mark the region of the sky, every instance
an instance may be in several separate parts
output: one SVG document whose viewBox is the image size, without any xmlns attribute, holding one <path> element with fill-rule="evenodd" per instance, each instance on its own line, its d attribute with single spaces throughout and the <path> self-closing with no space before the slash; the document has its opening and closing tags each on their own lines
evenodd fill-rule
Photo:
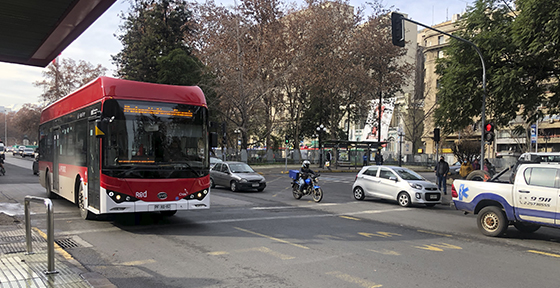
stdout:
<svg viewBox="0 0 560 288">
<path fill-rule="evenodd" d="M 62 52 L 60 58 L 71 58 L 76 61 L 84 60 L 94 65 L 100 64 L 109 69 L 107 76 L 114 76 L 115 67 L 111 62 L 111 55 L 116 55 L 123 47 L 114 35 L 122 34 L 118 27 L 122 22 L 119 16 L 122 12 L 127 12 L 129 6 L 128 1 L 118 0 L 81 35 Z M 16 64 L 12 64 L 0 62 L 0 105 L 12 110 L 16 110 L 26 103 L 40 104 L 39 97 L 42 93 L 41 89 L 32 84 L 43 79 L 42 73 L 46 68 L 35 67 Z M 450 20 L 453 14 L 457 14 L 465 12 L 467 5 L 471 4 L 473 0 L 381 0 L 384 6 L 408 15 L 409 18 L 421 23 L 429 25 L 435 25 Z M 350 0 L 351 5 L 358 7 L 370 1 L 364 0 Z M 216 3 L 226 6 L 230 6 L 234 0 L 215 0 Z"/>
</svg>

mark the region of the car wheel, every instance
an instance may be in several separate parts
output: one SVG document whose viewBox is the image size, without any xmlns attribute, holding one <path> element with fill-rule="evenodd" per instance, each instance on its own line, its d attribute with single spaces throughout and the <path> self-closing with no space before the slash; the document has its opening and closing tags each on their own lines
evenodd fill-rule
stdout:
<svg viewBox="0 0 560 288">
<path fill-rule="evenodd" d="M 513 224 L 515 228 L 519 231 L 523 233 L 532 233 L 536 231 L 541 227 L 540 225 L 523 223 L 521 222 L 514 222 Z"/>
<path fill-rule="evenodd" d="M 231 191 L 234 192 L 238 191 L 238 185 L 236 181 L 231 181 L 230 186 Z"/>
<path fill-rule="evenodd" d="M 363 189 L 360 187 L 358 186 L 354 188 L 353 194 L 355 199 L 358 200 L 363 200 L 365 197 L 365 193 Z"/>
<path fill-rule="evenodd" d="M 409 207 L 411 204 L 411 200 L 410 195 L 406 192 L 402 192 L 400 193 L 399 193 L 398 197 L 397 197 L 399 205 L 403 207 Z"/>
<path fill-rule="evenodd" d="M 466 180 L 479 181 L 483 181 L 485 182 L 492 178 L 490 176 L 490 175 L 487 171 L 481 170 L 477 170 L 473 171 L 467 175 Z"/>
<path fill-rule="evenodd" d="M 210 187 L 213 188 L 215 187 L 215 184 L 213 179 L 211 177 L 210 180 Z"/>
<path fill-rule="evenodd" d="M 487 206 L 482 209 L 479 213 L 477 217 L 477 225 L 482 234 L 493 237 L 500 236 L 507 230 L 508 225 L 508 221 L 503 210 L 496 206 Z"/>
</svg>

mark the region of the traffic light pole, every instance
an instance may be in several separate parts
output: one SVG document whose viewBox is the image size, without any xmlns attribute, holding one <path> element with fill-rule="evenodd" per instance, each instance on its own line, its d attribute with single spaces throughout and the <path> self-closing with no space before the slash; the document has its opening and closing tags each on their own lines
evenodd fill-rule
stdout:
<svg viewBox="0 0 560 288">
<path fill-rule="evenodd" d="M 481 52 L 479 48 L 472 42 L 462 38 L 442 31 L 413 20 L 405 18 L 402 14 L 393 12 L 392 14 L 397 14 L 401 16 L 392 15 L 392 22 L 394 31 L 392 36 L 398 38 L 400 32 L 400 39 L 393 39 L 393 44 L 403 47 L 402 43 L 404 40 L 404 26 L 401 22 L 399 29 L 394 29 L 395 25 L 395 20 L 399 19 L 403 21 L 407 21 L 418 25 L 437 32 L 450 37 L 469 44 L 474 47 L 480 58 L 482 65 L 483 73 L 482 77 L 483 95 L 482 103 L 481 120 L 481 127 L 485 127 L 485 121 L 486 99 L 487 94 L 486 89 L 486 72 L 485 63 Z M 484 147 L 485 143 L 484 134 L 481 130 L 481 152 L 480 161 L 484 161 Z M 401 42 L 401 45 L 397 45 L 396 42 Z M 483 169 L 483 165 L 481 165 L 481 170 Z"/>
</svg>

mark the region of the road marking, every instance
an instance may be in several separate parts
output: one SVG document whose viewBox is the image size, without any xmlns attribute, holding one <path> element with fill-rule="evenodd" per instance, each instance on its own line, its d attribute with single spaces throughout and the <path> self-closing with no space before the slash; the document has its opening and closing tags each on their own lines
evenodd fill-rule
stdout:
<svg viewBox="0 0 560 288">
<path fill-rule="evenodd" d="M 88 233 L 110 232 L 117 231 L 123 231 L 123 230 L 116 227 L 113 227 L 109 228 L 99 229 L 83 230 L 79 230 L 67 231 L 57 232 L 56 234 L 57 236 L 70 235 L 76 235 Z"/>
<path fill-rule="evenodd" d="M 320 204 L 309 205 L 293 206 L 284 206 L 264 207 L 254 207 L 250 209 L 255 210 L 268 210 L 287 209 L 305 208 L 309 208 L 319 206 L 335 206 L 343 204 L 347 204 L 345 203 L 322 203 Z"/>
<path fill-rule="evenodd" d="M 377 250 L 367 249 L 369 251 L 385 255 L 391 255 L 400 256 L 401 254 L 395 251 L 384 249 L 380 251 L 381 250 Z"/>
<path fill-rule="evenodd" d="M 241 228 L 237 227 L 234 227 L 235 229 L 248 233 L 262 237 L 275 241 L 291 245 L 299 248 L 306 249 L 310 249 L 310 248 L 305 246 L 290 242 L 286 240 L 285 240 L 270 236 L 255 232 Z"/>
<path fill-rule="evenodd" d="M 344 240 L 344 238 L 336 236 L 330 235 L 316 235 L 315 237 L 322 239 L 329 240 L 333 240 L 331 239 L 338 240 Z"/>
<path fill-rule="evenodd" d="M 361 219 L 353 217 L 342 215 L 340 216 L 339 217 L 347 219 L 352 220 L 360 221 Z"/>
<path fill-rule="evenodd" d="M 553 257 L 560 258 L 560 255 L 558 254 L 549 253 L 540 251 L 532 250 L 528 250 L 527 252 L 543 255 Z"/>
<path fill-rule="evenodd" d="M 73 258 L 70 254 L 63 249 L 55 242 L 54 245 L 55 251 L 56 251 L 62 255 L 66 260 L 72 260 Z M 39 229 L 35 227 L 32 227 L 32 229 L 36 232 L 42 237 L 46 240 L 48 238 L 46 234 Z"/>
<path fill-rule="evenodd" d="M 372 233 L 360 232 L 357 234 L 370 238 L 373 236 L 384 238 L 388 238 L 394 236 L 402 236 L 401 234 L 388 232 L 380 232 Z"/>
<path fill-rule="evenodd" d="M 263 246 L 264 247 L 260 247 L 252 248 L 235 250 L 231 253 L 226 251 L 218 251 L 206 253 L 209 255 L 214 256 L 226 255 L 234 253 L 239 253 L 252 252 L 256 251 L 257 252 L 261 252 L 283 260 L 290 260 L 295 258 L 296 257 L 280 253 Z"/>
<path fill-rule="evenodd" d="M 437 244 L 432 244 L 420 246 L 412 246 L 412 247 L 425 250 L 441 252 L 445 250 L 443 249 L 451 249 L 462 250 L 462 248 L 461 247 L 445 243 L 441 243 Z"/>
<path fill-rule="evenodd" d="M 417 230 L 417 232 L 425 233 L 430 234 L 441 236 L 448 237 L 452 237 L 452 235 L 440 233 L 428 231 L 422 230 Z"/>
<path fill-rule="evenodd" d="M 152 259 L 148 259 L 146 260 L 142 260 L 126 262 L 121 263 L 118 265 L 127 266 L 136 266 L 153 263 L 156 263 L 156 261 Z"/>
<path fill-rule="evenodd" d="M 364 279 L 349 275 L 339 271 L 334 271 L 330 272 L 327 272 L 326 275 L 331 275 L 337 278 L 346 282 L 347 282 L 360 285 L 361 287 L 374 288 L 382 287 L 382 285 L 369 281 Z"/>
</svg>

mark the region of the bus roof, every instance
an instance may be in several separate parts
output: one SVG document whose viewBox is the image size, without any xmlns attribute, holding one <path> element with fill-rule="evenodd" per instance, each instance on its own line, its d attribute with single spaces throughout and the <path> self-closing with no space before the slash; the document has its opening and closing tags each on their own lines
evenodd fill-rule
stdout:
<svg viewBox="0 0 560 288">
<path fill-rule="evenodd" d="M 186 104 L 206 107 L 206 101 L 202 90 L 197 86 L 180 86 L 148 83 L 114 78 L 102 76 L 92 81 L 66 96 L 49 105 L 43 109 L 41 116 L 41 124 L 74 111 L 81 109 L 106 98 L 146 101 L 152 101 L 172 103 Z"/>
</svg>

